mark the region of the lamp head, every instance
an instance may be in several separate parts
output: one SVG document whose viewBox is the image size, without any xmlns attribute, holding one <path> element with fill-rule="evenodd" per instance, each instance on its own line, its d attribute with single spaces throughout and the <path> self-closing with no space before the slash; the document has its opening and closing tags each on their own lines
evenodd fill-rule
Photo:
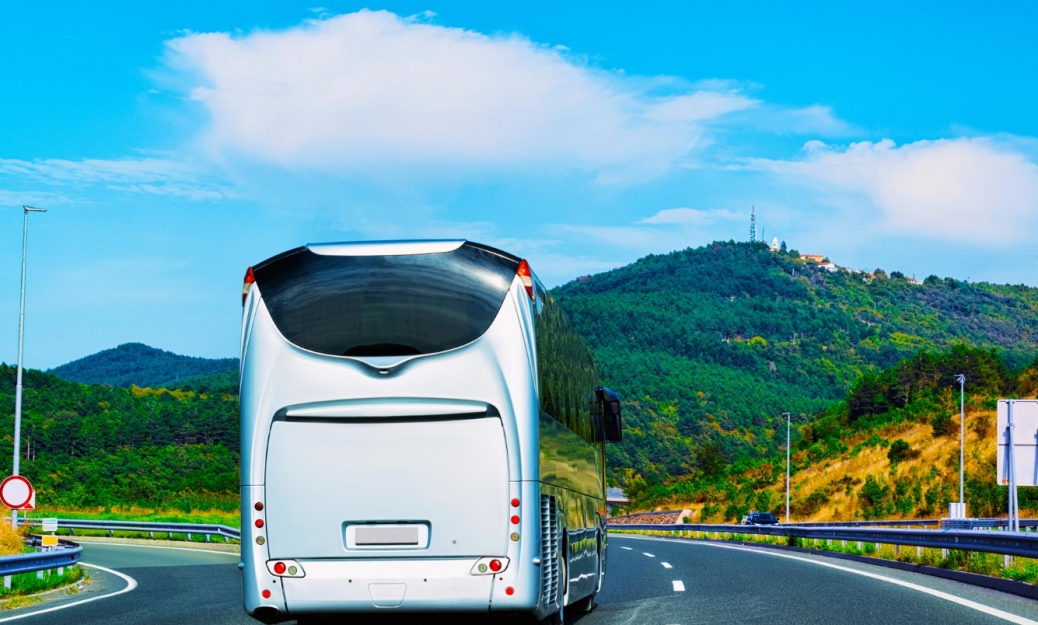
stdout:
<svg viewBox="0 0 1038 625">
<path fill-rule="evenodd" d="M 43 208 L 39 208 L 30 206 L 23 206 L 23 209 L 26 213 L 31 212 L 47 212 L 47 209 Z"/>
</svg>

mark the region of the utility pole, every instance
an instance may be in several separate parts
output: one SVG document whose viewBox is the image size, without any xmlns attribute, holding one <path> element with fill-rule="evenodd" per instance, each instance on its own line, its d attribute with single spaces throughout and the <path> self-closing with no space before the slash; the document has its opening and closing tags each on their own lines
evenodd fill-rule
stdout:
<svg viewBox="0 0 1038 625">
<path fill-rule="evenodd" d="M 960 384 L 960 478 L 959 501 L 961 509 L 961 513 L 965 518 L 964 485 L 964 424 L 965 420 L 964 407 L 964 392 L 965 374 L 957 374 L 956 379 Z"/>
<path fill-rule="evenodd" d="M 790 425 L 791 413 L 787 412 L 782 414 L 787 417 L 787 437 L 786 470 L 786 485 L 785 508 L 785 517 L 787 525 L 790 521 L 790 440 Z"/>
<path fill-rule="evenodd" d="M 13 468 L 12 475 L 19 476 L 20 464 L 20 438 L 23 386 L 23 353 L 25 302 L 27 251 L 28 223 L 29 212 L 46 212 L 46 209 L 23 206 L 23 250 L 21 268 L 21 281 L 17 367 L 15 396 L 16 395 L 14 431 Z M 12 526 L 17 528 L 18 522 L 18 510 L 12 510 Z"/>
</svg>

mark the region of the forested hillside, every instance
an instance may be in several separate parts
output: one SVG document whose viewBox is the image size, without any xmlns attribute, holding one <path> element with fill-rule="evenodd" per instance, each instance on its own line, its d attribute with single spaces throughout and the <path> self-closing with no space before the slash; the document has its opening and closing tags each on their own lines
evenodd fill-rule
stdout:
<svg viewBox="0 0 1038 625">
<path fill-rule="evenodd" d="M 156 388 L 189 386 L 197 378 L 237 370 L 238 366 L 237 358 L 212 359 L 179 355 L 138 343 L 127 343 L 85 357 L 51 369 L 50 373 L 67 380 L 90 384 L 105 384 L 127 388 L 133 385 Z"/>
<path fill-rule="evenodd" d="M 228 395 L 90 385 L 67 381 L 43 372 L 28 370 L 25 375 L 21 472 L 36 486 L 38 505 L 50 508 L 59 507 L 140 506 L 145 508 L 216 509 L 234 510 L 238 503 L 239 414 L 237 396 Z M 13 443 L 13 419 L 15 367 L 0 364 L 0 405 L 6 418 L 0 419 L 0 434 L 8 451 Z M 9 470 L 11 460 L 9 452 L 4 457 Z"/>
<path fill-rule="evenodd" d="M 773 454 L 784 442 L 784 411 L 793 413 L 794 422 L 804 423 L 838 400 L 861 375 L 888 367 L 924 349 L 941 349 L 960 344 L 998 349 L 1008 368 L 1021 368 L 1038 354 L 1038 289 L 930 277 L 916 285 L 897 272 L 854 273 L 844 270 L 830 273 L 792 252 L 771 252 L 765 244 L 721 242 L 704 247 L 645 257 L 632 265 L 575 281 L 552 291 L 565 311 L 591 345 L 605 380 L 625 397 L 625 441 L 608 449 L 613 478 L 622 484 L 639 474 L 651 483 L 718 472 L 727 462 Z"/>
<path fill-rule="evenodd" d="M 1038 390 L 1038 362 L 1015 373 L 995 351 L 959 347 L 940 353 L 923 352 L 877 374 L 867 374 L 857 381 L 844 399 L 825 410 L 818 419 L 793 429 L 791 514 L 794 521 L 891 518 L 932 518 L 946 515 L 949 502 L 958 500 L 959 456 L 959 387 L 953 376 L 962 372 L 968 381 L 966 403 L 965 497 L 970 515 L 983 517 L 1005 515 L 1007 488 L 996 485 L 996 401 L 1002 397 L 1033 398 Z M 659 507 L 691 509 L 697 521 L 734 521 L 753 508 L 784 514 L 785 455 L 778 453 L 766 458 L 743 459 L 714 473 L 691 476 L 663 485 L 652 485 L 636 477 L 628 486 L 633 508 Z M 1020 488 L 1021 508 L 1031 514 L 1038 512 L 1038 492 Z"/>
</svg>

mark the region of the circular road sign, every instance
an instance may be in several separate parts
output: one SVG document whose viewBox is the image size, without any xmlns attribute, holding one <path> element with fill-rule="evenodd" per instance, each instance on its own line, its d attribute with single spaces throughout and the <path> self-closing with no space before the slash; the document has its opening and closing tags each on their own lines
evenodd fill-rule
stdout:
<svg viewBox="0 0 1038 625">
<path fill-rule="evenodd" d="M 9 476 L 0 483 L 0 501 L 9 508 L 14 509 L 19 509 L 30 503 L 34 491 L 32 486 L 28 480 L 22 476 Z"/>
</svg>

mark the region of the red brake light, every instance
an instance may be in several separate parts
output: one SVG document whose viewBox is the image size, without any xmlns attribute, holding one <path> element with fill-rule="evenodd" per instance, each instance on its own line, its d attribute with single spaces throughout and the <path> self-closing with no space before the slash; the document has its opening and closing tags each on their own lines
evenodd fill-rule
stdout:
<svg viewBox="0 0 1038 625">
<path fill-rule="evenodd" d="M 519 507 L 521 501 L 517 498 L 513 498 L 511 501 L 511 506 L 514 507 Z"/>
<path fill-rule="evenodd" d="M 256 502 L 254 506 L 255 510 L 260 511 L 262 511 L 264 507 L 262 502 Z"/>
<path fill-rule="evenodd" d="M 255 279 L 252 267 L 249 267 L 245 275 L 243 288 L 242 295 L 242 305 L 244 306 L 249 290 L 251 286 L 255 281 Z"/>
<path fill-rule="evenodd" d="M 531 300 L 535 300 L 536 296 L 533 285 L 533 275 L 528 263 L 525 259 L 521 261 L 517 270 L 517 274 L 524 286 Z"/>
<path fill-rule="evenodd" d="M 282 562 L 276 562 L 273 567 L 275 574 L 280 575 L 284 574 L 286 570 L 286 565 Z"/>
<path fill-rule="evenodd" d="M 264 599 L 269 599 L 271 595 L 270 591 L 265 589 L 266 590 L 263 590 L 261 594 Z"/>
<path fill-rule="evenodd" d="M 517 525 L 520 521 L 520 517 L 517 515 L 513 515 L 510 520 L 513 525 Z"/>
<path fill-rule="evenodd" d="M 264 521 L 261 519 L 257 519 L 255 522 L 255 527 L 260 528 L 264 527 Z"/>
<path fill-rule="evenodd" d="M 500 560 L 490 560 L 489 566 L 490 570 L 494 572 L 499 572 L 502 568 L 502 564 Z"/>
<path fill-rule="evenodd" d="M 510 596 L 514 594 L 514 588 L 512 587 L 506 587 L 505 591 L 506 595 L 508 595 Z"/>
</svg>

